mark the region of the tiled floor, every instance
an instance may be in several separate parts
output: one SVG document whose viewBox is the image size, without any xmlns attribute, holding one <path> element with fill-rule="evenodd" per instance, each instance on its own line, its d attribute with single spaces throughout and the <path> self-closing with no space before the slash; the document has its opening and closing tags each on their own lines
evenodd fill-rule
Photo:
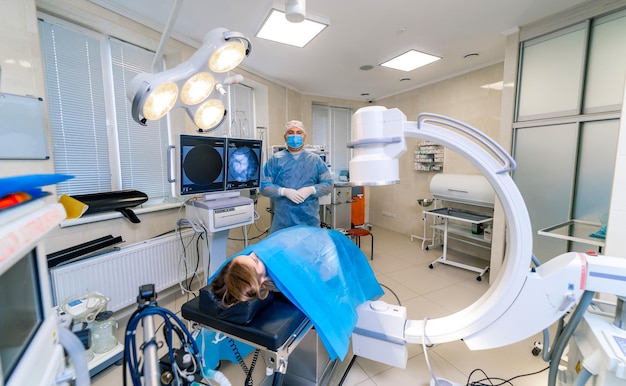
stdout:
<svg viewBox="0 0 626 386">
<path fill-rule="evenodd" d="M 440 256 L 441 251 L 438 247 L 427 251 L 421 249 L 421 240 L 410 241 L 410 237 L 375 227 L 371 230 L 375 237 L 374 259 L 371 264 L 380 283 L 387 287 L 383 300 L 396 305 L 397 301 L 388 289 L 393 291 L 407 309 L 409 319 L 439 318 L 460 310 L 472 303 L 481 296 L 488 287 L 488 277 L 481 281 L 476 280 L 477 273 L 446 265 L 437 264 L 434 269 L 429 269 L 428 264 Z M 436 345 L 428 350 L 428 359 L 435 376 L 464 385 L 473 371 L 471 381 L 478 381 L 486 377 L 499 378 L 492 384 L 501 384 L 503 380 L 543 370 L 548 366 L 541 358 L 532 355 L 533 342 L 542 339 L 538 334 L 516 344 L 496 349 L 472 351 L 461 341 Z M 431 377 L 421 345 L 410 345 L 407 369 L 396 368 L 358 357 L 343 382 L 344 386 L 398 386 L 402 385 L 423 386 L 429 385 Z M 122 372 L 120 366 L 113 366 L 92 378 L 92 384 L 96 386 L 117 386 L 122 384 Z M 518 386 L 547 385 L 547 370 L 535 375 L 517 378 L 508 384 Z M 244 384 L 244 374 L 239 366 L 226 362 L 220 369 L 229 379 L 232 385 Z M 263 361 L 260 357 L 253 377 L 255 385 L 260 385 L 264 376 Z M 369 258 L 370 244 L 367 240 L 361 244 L 365 255 Z M 236 253 L 238 247 L 229 242 L 229 253 Z M 177 300 L 166 307 L 175 309 L 181 301 Z M 250 364 L 251 357 L 247 357 L 245 363 Z"/>
</svg>

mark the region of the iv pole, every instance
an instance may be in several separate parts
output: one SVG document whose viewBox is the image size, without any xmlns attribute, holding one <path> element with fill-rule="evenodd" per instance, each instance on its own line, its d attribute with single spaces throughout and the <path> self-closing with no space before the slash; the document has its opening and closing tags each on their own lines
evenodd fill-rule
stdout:
<svg viewBox="0 0 626 386">
<path fill-rule="evenodd" d="M 157 345 L 155 337 L 154 316 L 151 314 L 147 314 L 142 318 L 144 343 L 143 350 L 144 361 L 143 368 L 143 374 L 145 382 L 145 386 L 160 386 L 160 369 L 158 365 Z M 139 289 L 139 294 L 137 300 L 140 310 L 145 307 L 156 306 L 156 292 L 153 284 L 142 285 Z"/>
</svg>

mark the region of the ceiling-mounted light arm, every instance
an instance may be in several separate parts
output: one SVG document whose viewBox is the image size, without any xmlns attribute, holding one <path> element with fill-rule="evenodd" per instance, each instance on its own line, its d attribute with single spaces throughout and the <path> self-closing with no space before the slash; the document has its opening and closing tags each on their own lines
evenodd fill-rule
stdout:
<svg viewBox="0 0 626 386">
<path fill-rule="evenodd" d="M 249 39 L 244 35 L 238 32 L 232 31 L 225 31 L 223 34 L 225 40 L 227 41 L 231 39 L 239 39 L 243 41 L 245 41 L 245 47 L 246 45 L 245 53 L 246 57 L 250 55 L 251 51 L 251 43 Z"/>
<path fill-rule="evenodd" d="M 182 0 L 176 0 L 173 6 L 167 23 L 165 26 L 159 45 L 155 54 L 152 65 L 153 72 L 159 71 L 162 67 L 158 64 L 162 58 L 166 42 L 170 35 L 180 10 L 182 4 Z"/>
</svg>

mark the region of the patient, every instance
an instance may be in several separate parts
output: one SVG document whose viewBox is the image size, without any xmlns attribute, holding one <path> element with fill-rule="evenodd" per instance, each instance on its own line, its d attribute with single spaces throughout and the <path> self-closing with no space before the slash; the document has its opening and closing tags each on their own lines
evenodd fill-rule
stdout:
<svg viewBox="0 0 626 386">
<path fill-rule="evenodd" d="M 239 302 L 249 301 L 255 299 L 264 300 L 268 297 L 270 292 L 275 288 L 272 280 L 267 276 L 265 264 L 253 252 L 248 255 L 240 255 L 233 258 L 225 264 L 211 282 L 211 290 L 221 300 L 223 307 L 230 307 Z"/>
<path fill-rule="evenodd" d="M 383 293 L 366 258 L 361 251 L 349 238 L 337 231 L 307 226 L 295 226 L 275 232 L 260 242 L 249 246 L 236 256 L 228 259 L 210 280 L 211 291 L 222 303 L 223 307 L 232 307 L 238 303 L 268 299 L 272 291 L 278 290 L 310 318 L 332 358 L 343 358 L 348 348 L 350 336 L 357 320 L 356 307 L 366 301 L 380 297 Z"/>
</svg>

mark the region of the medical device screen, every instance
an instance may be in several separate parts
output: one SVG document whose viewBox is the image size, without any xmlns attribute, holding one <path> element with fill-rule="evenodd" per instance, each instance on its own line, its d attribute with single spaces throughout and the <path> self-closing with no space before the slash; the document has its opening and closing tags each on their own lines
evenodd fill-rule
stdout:
<svg viewBox="0 0 626 386">
<path fill-rule="evenodd" d="M 228 138 L 227 144 L 228 152 L 228 161 L 226 169 L 227 173 L 226 190 L 230 190 L 256 188 L 260 187 L 261 167 L 261 159 L 262 141 L 253 139 Z"/>
<path fill-rule="evenodd" d="M 0 276 L 0 327 L 0 360 L 2 375 L 0 379 L 9 380 L 14 369 L 33 339 L 44 319 L 43 304 L 38 277 L 37 257 L 34 249 L 33 249 Z"/>
<path fill-rule="evenodd" d="M 222 191 L 225 189 L 226 158 L 226 138 L 200 136 L 180 135 L 180 195 L 186 195 Z"/>
</svg>

